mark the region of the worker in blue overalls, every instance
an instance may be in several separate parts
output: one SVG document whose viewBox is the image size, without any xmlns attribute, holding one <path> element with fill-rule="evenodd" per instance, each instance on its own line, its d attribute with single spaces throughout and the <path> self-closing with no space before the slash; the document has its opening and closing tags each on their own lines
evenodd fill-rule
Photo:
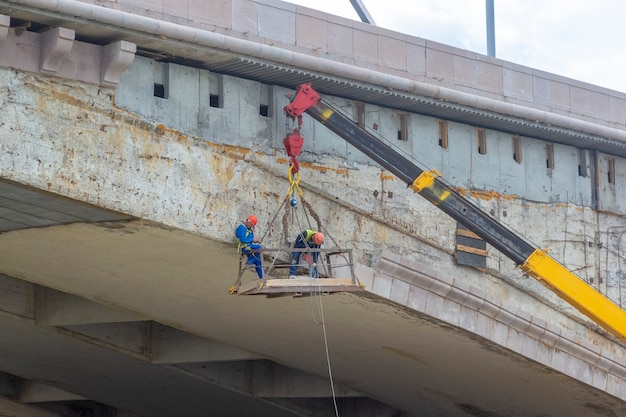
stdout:
<svg viewBox="0 0 626 417">
<path fill-rule="evenodd" d="M 293 248 L 309 248 L 318 249 L 324 241 L 324 237 L 323 233 L 308 229 L 301 232 L 294 241 Z M 292 252 L 290 267 L 289 278 L 296 278 L 296 275 L 301 256 L 303 252 L 297 251 L 299 252 Z M 316 251 L 312 251 L 312 256 L 313 264 L 310 270 L 312 278 L 318 278 L 318 273 L 316 265 L 319 253 Z"/>
<path fill-rule="evenodd" d="M 263 279 L 263 272 L 262 268 L 261 255 L 257 250 L 263 248 L 258 238 L 254 236 L 254 228 L 257 224 L 258 220 L 256 216 L 251 215 L 235 229 L 235 235 L 238 241 L 238 250 L 240 254 L 247 255 L 246 265 L 255 265 L 255 269 L 258 275 L 259 279 Z"/>
</svg>

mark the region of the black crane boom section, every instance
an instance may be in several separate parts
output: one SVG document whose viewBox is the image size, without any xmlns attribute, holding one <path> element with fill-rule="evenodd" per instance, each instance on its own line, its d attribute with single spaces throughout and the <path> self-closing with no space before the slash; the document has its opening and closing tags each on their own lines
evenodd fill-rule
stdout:
<svg viewBox="0 0 626 417">
<path fill-rule="evenodd" d="M 467 228 L 514 261 L 517 265 L 521 264 L 531 255 L 535 248 L 506 227 L 487 214 L 479 207 L 437 178 L 435 178 L 431 186 L 423 188 L 419 193 L 425 198 Z M 306 113 L 325 126 L 410 186 L 425 172 L 386 143 L 382 142 L 342 114 L 335 111 L 323 100 L 319 100 L 316 104 L 307 109 Z"/>
</svg>

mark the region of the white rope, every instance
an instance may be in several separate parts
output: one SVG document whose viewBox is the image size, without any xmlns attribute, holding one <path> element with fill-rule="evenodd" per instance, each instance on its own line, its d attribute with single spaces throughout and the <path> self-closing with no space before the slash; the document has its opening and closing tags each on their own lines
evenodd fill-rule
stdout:
<svg viewBox="0 0 626 417">
<path fill-rule="evenodd" d="M 311 294 L 312 303 L 313 311 L 313 319 L 315 324 L 321 324 L 323 330 L 325 350 L 327 364 L 330 384 L 335 412 L 336 417 L 339 416 L 335 391 L 329 352 L 327 336 L 323 311 L 322 295 L 318 292 L 317 294 Z M 313 299 L 316 298 L 319 300 L 319 311 L 321 320 L 318 322 L 315 317 L 315 311 Z"/>
<path fill-rule="evenodd" d="M 320 287 L 319 278 L 314 283 L 312 282 L 310 290 L 313 322 L 316 324 L 321 324 L 322 326 L 324 338 L 325 352 L 334 407 L 336 417 L 339 417 L 336 395 L 335 391 L 329 352 L 326 328 L 323 313 L 322 295 Z M 292 222 L 295 223 L 298 228 L 296 238 L 292 242 L 292 247 L 300 232 L 308 228 L 312 228 L 310 220 L 303 199 L 299 202 L 301 203 L 304 219 L 301 219 L 296 205 L 291 207 L 291 214 Z M 316 309 L 315 300 L 319 300 L 319 309 Z M 308 224 L 308 226 L 302 227 L 305 219 Z M 319 321 L 316 315 L 316 310 L 319 312 Z M 305 239 L 305 247 L 309 247 L 308 243 Z M 311 275 L 312 267 L 310 264 L 309 272 Z"/>
</svg>

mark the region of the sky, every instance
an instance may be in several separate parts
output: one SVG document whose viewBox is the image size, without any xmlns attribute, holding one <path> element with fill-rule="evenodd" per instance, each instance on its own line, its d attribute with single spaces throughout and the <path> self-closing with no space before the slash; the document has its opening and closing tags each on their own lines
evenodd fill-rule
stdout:
<svg viewBox="0 0 626 417">
<path fill-rule="evenodd" d="M 495 54 L 496 58 L 626 93 L 626 0 L 494 0 Z M 486 0 L 361 0 L 377 26 L 487 55 L 486 14 Z M 355 20 L 360 20 L 349 0 L 289 0 L 289 2 Z"/>
</svg>

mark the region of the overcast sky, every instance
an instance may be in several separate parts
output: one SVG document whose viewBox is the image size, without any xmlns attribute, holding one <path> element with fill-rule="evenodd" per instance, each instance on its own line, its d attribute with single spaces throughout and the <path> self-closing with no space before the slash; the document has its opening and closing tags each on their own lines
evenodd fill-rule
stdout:
<svg viewBox="0 0 626 417">
<path fill-rule="evenodd" d="M 495 30 L 495 54 L 497 58 L 626 93 L 626 0 L 494 0 Z M 378 26 L 487 55 L 485 0 L 361 0 Z M 349 0 L 290 0 L 289 2 L 360 21 Z"/>
</svg>

